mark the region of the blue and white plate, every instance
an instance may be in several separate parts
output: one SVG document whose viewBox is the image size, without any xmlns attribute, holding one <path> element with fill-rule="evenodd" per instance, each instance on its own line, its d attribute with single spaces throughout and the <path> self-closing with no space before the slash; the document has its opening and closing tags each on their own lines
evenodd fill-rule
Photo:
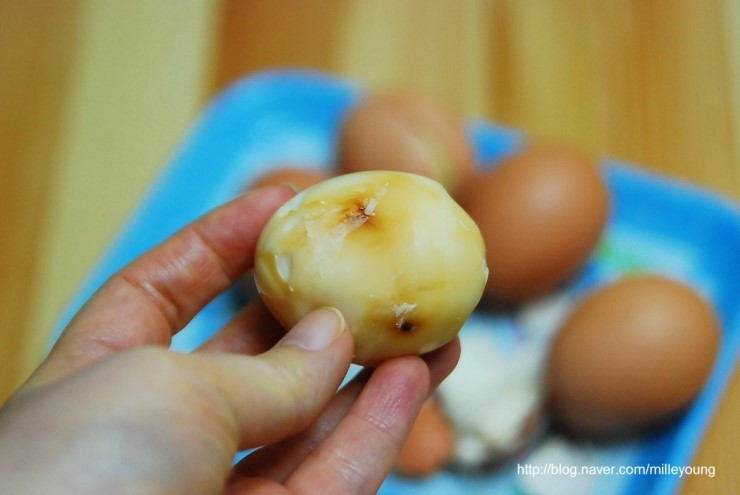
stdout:
<svg viewBox="0 0 740 495">
<path fill-rule="evenodd" d="M 740 344 L 740 212 L 736 204 L 704 190 L 609 159 L 603 159 L 603 173 L 613 195 L 613 208 L 607 229 L 589 264 L 564 292 L 577 293 L 634 270 L 661 272 L 690 283 L 710 300 L 720 316 L 724 334 L 716 365 L 706 386 L 686 414 L 669 429 L 645 439 L 609 447 L 574 446 L 557 437 L 545 435 L 532 451 L 489 473 L 476 475 L 442 472 L 423 481 L 389 477 L 379 493 L 389 495 L 573 493 L 622 493 L 667 494 L 677 492 L 682 479 L 677 474 L 639 475 L 600 474 L 571 476 L 570 466 L 658 466 L 669 472 L 669 468 L 689 465 L 736 366 Z M 278 71 L 254 75 L 232 86 L 212 102 L 192 128 L 130 220 L 79 291 L 59 328 L 63 327 L 72 315 L 113 272 L 202 214 L 241 193 L 253 178 L 279 163 L 301 164 L 319 169 L 333 164 L 338 126 L 347 112 L 362 95 L 362 86 L 315 72 Z M 173 349 L 191 351 L 229 320 L 242 301 L 231 290 L 204 309 L 173 341 Z M 501 157 L 515 150 L 523 140 L 520 132 L 476 120 L 468 128 L 481 166 L 494 166 Z M 511 316 L 512 333 L 522 321 L 537 322 L 537 310 L 530 308 L 526 318 Z M 534 477 L 533 467 L 543 471 Z"/>
</svg>

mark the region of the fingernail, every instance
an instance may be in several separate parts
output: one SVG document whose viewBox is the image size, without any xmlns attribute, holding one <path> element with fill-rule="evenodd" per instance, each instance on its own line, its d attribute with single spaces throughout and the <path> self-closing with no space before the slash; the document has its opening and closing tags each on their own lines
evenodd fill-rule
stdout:
<svg viewBox="0 0 740 495">
<path fill-rule="evenodd" d="M 300 192 L 301 190 L 296 184 L 289 182 L 282 182 L 278 185 L 291 189 L 296 194 Z"/>
<path fill-rule="evenodd" d="M 343 316 L 340 311 L 332 307 L 324 307 L 310 313 L 296 324 L 284 338 L 281 342 L 282 345 L 295 345 L 304 349 L 315 351 L 323 349 L 327 347 L 344 331 L 346 324 Z"/>
</svg>

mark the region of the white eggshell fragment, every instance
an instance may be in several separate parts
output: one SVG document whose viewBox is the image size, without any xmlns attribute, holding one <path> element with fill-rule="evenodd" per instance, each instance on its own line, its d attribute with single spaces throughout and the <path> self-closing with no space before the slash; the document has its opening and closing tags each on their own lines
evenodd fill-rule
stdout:
<svg viewBox="0 0 740 495">
<path fill-rule="evenodd" d="M 507 458 L 532 442 L 541 430 L 541 412 L 543 399 L 542 368 L 544 351 L 531 342 L 522 342 L 515 345 L 505 344 L 497 334 L 504 333 L 506 328 L 469 324 L 460 335 L 463 352 L 455 369 L 439 386 L 438 395 L 443 409 L 457 434 L 456 452 L 453 461 L 462 469 L 476 470 Z"/>
<path fill-rule="evenodd" d="M 392 171 L 369 171 L 342 175 L 322 182 L 299 193 L 280 208 L 265 226 L 258 243 L 255 261 L 255 277 L 261 297 L 280 322 L 288 329 L 313 309 L 333 305 L 345 315 L 355 338 L 355 364 L 374 364 L 396 356 L 425 353 L 440 347 L 454 338 L 479 301 L 488 276 L 483 239 L 476 224 L 436 181 L 418 175 Z"/>
</svg>

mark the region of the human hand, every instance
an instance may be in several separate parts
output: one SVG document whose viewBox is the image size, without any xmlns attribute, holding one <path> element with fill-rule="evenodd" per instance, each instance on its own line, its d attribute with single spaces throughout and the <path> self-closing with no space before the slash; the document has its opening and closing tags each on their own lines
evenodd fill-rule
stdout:
<svg viewBox="0 0 740 495">
<path fill-rule="evenodd" d="M 197 351 L 189 354 L 168 351 L 170 340 L 199 310 L 251 267 L 256 241 L 267 219 L 291 194 L 287 188 L 270 187 L 240 197 L 189 226 L 112 277 L 77 314 L 40 368 L 0 410 L 0 492 L 18 494 L 54 493 L 199 494 L 375 493 L 389 471 L 425 397 L 453 368 L 460 353 L 457 340 L 425 357 L 405 357 L 387 361 L 373 370 L 364 370 L 337 393 L 352 358 L 353 340 L 338 311 L 317 309 L 286 334 L 257 299 Z M 236 451 L 264 446 L 233 467 Z"/>
</svg>

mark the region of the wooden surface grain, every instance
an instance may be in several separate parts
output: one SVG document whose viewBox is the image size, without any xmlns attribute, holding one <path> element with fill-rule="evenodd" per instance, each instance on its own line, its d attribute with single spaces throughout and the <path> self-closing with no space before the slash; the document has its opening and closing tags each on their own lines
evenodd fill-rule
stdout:
<svg viewBox="0 0 740 495">
<path fill-rule="evenodd" d="M 74 52 L 79 24 L 79 6 L 76 2 L 56 3 L 30 1 L 24 4 L 17 2 L 0 2 L 0 88 L 0 202 L 0 249 L 4 262 L 0 264 L 0 313 L 5 320 L 0 326 L 0 400 L 4 399 L 26 374 L 23 356 L 34 332 L 28 323 L 37 308 L 35 301 L 36 280 L 44 276 L 38 272 L 48 211 L 54 206 L 49 195 L 56 171 L 53 164 L 62 140 L 64 106 L 74 72 Z"/>
<path fill-rule="evenodd" d="M 373 88 L 401 85 L 417 87 L 467 114 L 518 127 L 533 134 L 557 138 L 701 185 L 737 201 L 740 197 L 740 2 L 732 0 L 661 0 L 646 2 L 635 0 L 484 0 L 454 1 L 234 0 L 210 1 L 84 0 L 0 0 L 0 229 L 0 254 L 0 312 L 6 319 L 0 327 L 0 400 L 8 395 L 42 358 L 49 334 L 64 307 L 209 98 L 239 77 L 273 67 L 309 67 L 352 78 Z M 737 459 L 740 448 L 740 383 L 736 374 L 695 460 L 695 464 L 716 466 L 716 478 L 687 478 L 683 493 L 740 493 Z"/>
</svg>

